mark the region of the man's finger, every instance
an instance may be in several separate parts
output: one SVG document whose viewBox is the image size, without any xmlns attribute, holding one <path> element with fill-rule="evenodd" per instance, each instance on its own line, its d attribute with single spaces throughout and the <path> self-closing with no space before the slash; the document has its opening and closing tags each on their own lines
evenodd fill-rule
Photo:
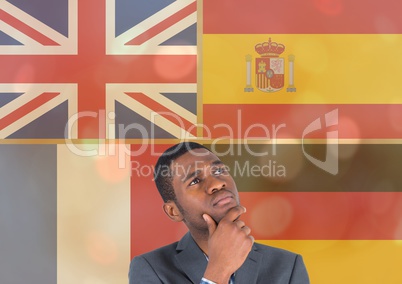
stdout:
<svg viewBox="0 0 402 284">
<path fill-rule="evenodd" d="M 246 208 L 240 205 L 237 206 L 232 208 L 231 208 L 222 220 L 224 219 L 231 222 L 237 221 L 237 220 L 240 216 L 246 212 Z"/>
<path fill-rule="evenodd" d="M 245 226 L 240 229 L 242 230 L 247 234 L 245 235 L 249 235 L 251 233 L 251 229 L 247 226 Z"/>
<path fill-rule="evenodd" d="M 245 226 L 245 222 L 241 221 L 242 220 L 238 220 L 234 222 L 236 223 L 236 224 L 240 229 L 243 228 Z"/>
<path fill-rule="evenodd" d="M 214 220 L 207 214 L 203 214 L 203 217 L 206 222 L 208 227 L 209 235 L 210 237 L 215 231 L 217 226 Z"/>
</svg>

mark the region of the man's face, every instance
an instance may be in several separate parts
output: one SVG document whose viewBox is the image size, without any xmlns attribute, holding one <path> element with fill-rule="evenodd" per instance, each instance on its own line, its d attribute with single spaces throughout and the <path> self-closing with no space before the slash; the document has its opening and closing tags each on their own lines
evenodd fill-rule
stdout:
<svg viewBox="0 0 402 284">
<path fill-rule="evenodd" d="M 199 230 L 203 230 L 207 229 L 206 223 L 202 216 L 205 212 L 209 215 L 218 223 L 226 214 L 231 209 L 239 204 L 239 197 L 235 182 L 224 164 L 218 159 L 216 155 L 205 149 L 195 149 L 190 151 L 173 161 L 171 168 L 173 175 L 172 183 L 176 196 L 176 203 L 181 210 L 184 220 L 189 229 L 194 228 Z"/>
</svg>

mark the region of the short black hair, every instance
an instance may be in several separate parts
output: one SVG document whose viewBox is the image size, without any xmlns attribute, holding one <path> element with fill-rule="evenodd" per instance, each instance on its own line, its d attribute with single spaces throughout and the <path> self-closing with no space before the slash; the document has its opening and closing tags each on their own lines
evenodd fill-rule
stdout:
<svg viewBox="0 0 402 284">
<path fill-rule="evenodd" d="M 173 175 L 171 170 L 171 166 L 172 162 L 184 154 L 194 149 L 205 149 L 210 151 L 207 147 L 195 142 L 183 142 L 172 146 L 165 151 L 159 158 L 155 166 L 154 175 L 154 180 L 157 188 L 164 202 L 172 201 L 176 201 L 176 197 L 172 183 Z"/>
</svg>

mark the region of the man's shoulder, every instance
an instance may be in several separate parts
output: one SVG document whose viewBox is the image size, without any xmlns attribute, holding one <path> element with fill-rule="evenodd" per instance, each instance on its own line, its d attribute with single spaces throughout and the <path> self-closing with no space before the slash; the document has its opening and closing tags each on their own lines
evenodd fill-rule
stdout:
<svg viewBox="0 0 402 284">
<path fill-rule="evenodd" d="M 145 264 L 152 266 L 157 266 L 164 265 L 162 266 L 177 265 L 175 256 L 177 256 L 183 249 L 188 248 L 193 251 L 198 247 L 193 240 L 189 232 L 188 232 L 178 241 L 161 247 L 145 253 L 134 257 L 132 261 L 132 265 Z"/>
<path fill-rule="evenodd" d="M 308 273 L 304 264 L 302 256 L 296 253 L 283 249 L 262 244 L 256 243 L 254 245 L 254 250 L 255 252 L 254 257 L 259 257 L 261 266 L 259 266 L 264 268 L 259 271 L 261 279 L 275 279 L 274 283 L 309 283 Z M 289 280 L 294 279 L 291 281 Z"/>
<path fill-rule="evenodd" d="M 267 245 L 258 243 L 255 243 L 254 246 L 255 250 L 263 255 L 276 260 L 282 259 L 286 261 L 286 260 L 293 261 L 299 256 L 297 253 L 293 252 L 280 248 Z"/>
<path fill-rule="evenodd" d="M 159 280 L 164 279 L 169 276 L 169 277 L 177 273 L 175 262 L 175 255 L 177 255 L 177 250 L 176 250 L 178 242 L 176 242 L 171 244 L 163 246 L 154 250 L 135 256 L 132 260 L 130 264 L 129 275 L 130 283 L 173 283 L 168 281 L 166 282 Z"/>
<path fill-rule="evenodd" d="M 141 258 L 149 260 L 157 260 L 162 258 L 169 257 L 169 258 L 173 255 L 171 254 L 176 254 L 176 248 L 178 244 L 178 242 L 174 242 L 174 243 L 169 244 L 158 248 L 153 250 L 139 255 L 134 258 Z"/>
</svg>

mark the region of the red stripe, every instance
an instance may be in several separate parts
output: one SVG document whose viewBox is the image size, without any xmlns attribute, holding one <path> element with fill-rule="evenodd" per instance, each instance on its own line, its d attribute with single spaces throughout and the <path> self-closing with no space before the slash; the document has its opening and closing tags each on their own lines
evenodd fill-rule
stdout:
<svg viewBox="0 0 402 284">
<path fill-rule="evenodd" d="M 9 14 L 3 10 L 0 9 L 0 19 L 28 36 L 43 45 L 52 46 L 58 46 L 61 45 L 41 33 L 26 24 L 20 20 Z"/>
<path fill-rule="evenodd" d="M 189 131 L 192 135 L 196 136 L 196 128 L 193 123 L 190 122 L 159 103 L 150 98 L 142 93 L 125 93 L 129 96 L 135 100 L 149 108 L 156 113 L 170 121 L 184 130 Z"/>
<path fill-rule="evenodd" d="M 360 0 L 349 1 L 337 0 L 319 0 L 301 1 L 297 0 L 279 1 L 241 0 L 234 5 L 232 0 L 224 0 L 216 1 L 208 0 L 203 2 L 203 23 L 204 33 L 209 34 L 300 34 L 306 33 L 317 34 L 373 34 L 386 33 L 397 34 L 402 33 L 402 18 L 400 14 L 402 7 L 402 2 L 397 0 L 372 1 Z"/>
<path fill-rule="evenodd" d="M 344 240 L 394 240 L 400 238 L 400 217 L 402 213 L 402 192 L 319 192 L 265 193 L 261 192 L 247 193 L 242 192 L 240 196 L 241 202 L 247 209 L 247 213 L 242 218 L 252 229 L 253 236 L 257 239 L 267 239 Z"/>
<path fill-rule="evenodd" d="M 397 104 L 391 105 L 381 104 L 377 105 L 373 104 L 333 105 L 307 104 L 292 105 L 290 104 L 269 104 L 261 105 L 253 104 L 241 105 L 229 104 L 225 105 L 221 104 L 207 104 L 203 106 L 204 108 L 204 135 L 214 138 L 220 137 L 237 138 L 265 138 L 269 135 L 272 140 L 276 134 L 276 138 L 292 138 L 299 139 L 303 137 L 303 133 L 309 124 L 319 118 L 321 119 L 322 129 L 307 134 L 304 138 L 312 138 L 325 139 L 328 131 L 333 131 L 337 130 L 339 138 L 350 139 L 389 139 L 402 138 L 402 128 L 400 127 L 402 119 L 402 104 Z M 338 109 L 339 125 L 326 128 L 324 118 L 325 114 L 335 109 Z M 223 124 L 229 127 L 215 127 Z M 228 129 L 232 129 L 233 135 Z M 225 115 L 221 115 L 223 110 Z M 268 134 L 265 130 L 269 130 Z M 278 127 L 281 125 L 285 127 Z"/>
<path fill-rule="evenodd" d="M 125 45 L 140 45 L 155 36 L 174 24 L 196 11 L 197 6 L 196 2 L 192 2 L 194 3 L 190 4 L 178 12 L 172 15 L 154 26 L 146 31 L 135 38 L 126 43 Z"/>
<path fill-rule="evenodd" d="M 0 130 L 4 129 L 6 127 L 39 107 L 45 103 L 56 97 L 60 93 L 47 93 L 45 92 L 35 98 L 22 106 L 11 113 L 0 119 Z"/>
<path fill-rule="evenodd" d="M 104 87 L 99 82 L 112 83 L 196 83 L 196 73 L 197 56 L 193 55 L 148 55 L 144 56 L 132 55 L 106 56 L 103 54 L 99 54 L 94 51 L 89 57 L 87 54 L 77 55 L 65 55 L 61 56 L 53 55 L 45 55 L 25 56 L 12 55 L 10 56 L 0 55 L 0 66 L 7 66 L 7 68 L 0 68 L 0 82 L 5 83 L 15 82 L 26 83 L 43 82 L 64 83 L 79 82 L 86 83 L 92 86 L 98 86 Z M 98 98 L 97 93 L 90 90 L 83 95 L 83 99 L 88 98 L 89 103 L 93 104 L 97 102 L 95 98 Z M 133 68 L 133 66 L 141 66 L 141 68 Z"/>
</svg>

